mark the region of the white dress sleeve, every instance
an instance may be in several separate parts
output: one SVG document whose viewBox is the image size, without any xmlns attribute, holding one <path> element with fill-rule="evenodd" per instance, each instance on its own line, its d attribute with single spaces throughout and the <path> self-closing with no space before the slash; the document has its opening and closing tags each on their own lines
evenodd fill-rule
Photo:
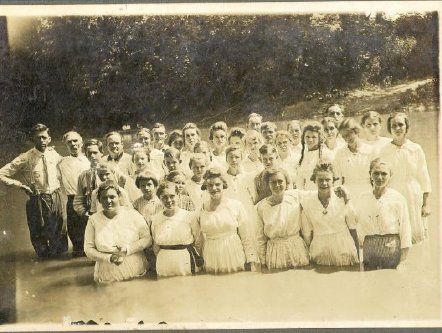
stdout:
<svg viewBox="0 0 442 333">
<path fill-rule="evenodd" d="M 86 226 L 85 232 L 84 249 L 86 256 L 91 259 L 95 261 L 105 261 L 110 262 L 111 254 L 98 251 L 96 247 L 95 240 L 95 220 L 96 216 L 91 216 Z"/>
<path fill-rule="evenodd" d="M 412 236 L 411 227 L 408 210 L 407 203 L 405 198 L 401 196 L 401 200 L 399 201 L 398 199 L 398 207 L 399 229 L 401 244 L 401 248 L 408 248 L 412 246 Z"/>
<path fill-rule="evenodd" d="M 429 174 L 426 160 L 425 155 L 421 147 L 419 145 L 418 148 L 418 152 L 417 150 L 418 158 L 417 164 L 418 170 L 418 179 L 423 193 L 431 192 L 431 183 Z"/>
<path fill-rule="evenodd" d="M 152 239 L 149 228 L 143 217 L 137 211 L 133 210 L 134 211 L 129 211 L 130 215 L 129 217 L 133 219 L 133 222 L 138 229 L 138 233 L 139 239 L 131 243 L 126 246 L 127 251 L 127 255 L 128 255 L 142 251 L 148 247 L 152 244 Z"/>
<path fill-rule="evenodd" d="M 258 256 L 262 265 L 266 263 L 265 259 L 266 255 L 266 251 L 268 239 L 264 232 L 264 222 L 262 216 L 262 207 L 260 206 L 264 205 L 265 201 L 261 201 L 256 207 L 257 213 L 257 217 L 256 232 L 257 248 Z"/>
<path fill-rule="evenodd" d="M 245 208 L 241 202 L 236 201 L 235 205 L 235 209 L 237 217 L 238 223 L 238 231 L 243 247 L 246 256 L 247 262 L 251 263 L 253 262 L 258 263 L 257 255 L 254 249 L 253 243 L 247 221 L 247 214 Z"/>
</svg>

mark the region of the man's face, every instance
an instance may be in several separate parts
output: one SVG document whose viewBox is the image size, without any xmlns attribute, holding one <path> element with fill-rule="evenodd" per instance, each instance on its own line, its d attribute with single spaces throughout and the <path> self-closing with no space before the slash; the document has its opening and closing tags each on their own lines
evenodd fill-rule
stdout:
<svg viewBox="0 0 442 333">
<path fill-rule="evenodd" d="M 158 128 L 154 128 L 152 132 L 153 132 L 154 142 L 156 144 L 164 144 L 164 141 L 166 138 L 165 128 L 164 127 L 160 127 Z"/>
<path fill-rule="evenodd" d="M 107 147 L 110 155 L 114 157 L 120 155 L 122 152 L 123 154 L 123 145 L 121 139 L 121 137 L 117 135 L 112 135 L 107 138 Z"/>
<path fill-rule="evenodd" d="M 102 158 L 102 154 L 100 151 L 98 146 L 96 145 L 91 145 L 86 148 L 86 156 L 90 162 L 92 166 L 96 166 L 101 158 Z"/>
<path fill-rule="evenodd" d="M 48 131 L 42 131 L 35 133 L 33 137 L 33 142 L 35 146 L 36 149 L 42 152 L 44 152 L 51 141 L 51 137 L 49 136 Z"/>
<path fill-rule="evenodd" d="M 82 147 L 83 145 L 82 138 L 78 135 L 72 134 L 67 137 L 65 142 L 69 152 L 71 156 L 78 156 L 81 152 Z"/>
<path fill-rule="evenodd" d="M 342 122 L 343 118 L 343 110 L 337 105 L 332 105 L 327 111 L 327 116 L 332 117 L 335 121 L 338 124 Z"/>
<path fill-rule="evenodd" d="M 188 150 L 192 151 L 195 145 L 199 140 L 199 136 L 196 129 L 194 128 L 190 128 L 186 130 L 184 134 L 185 136 L 185 144 L 188 149 Z"/>
</svg>

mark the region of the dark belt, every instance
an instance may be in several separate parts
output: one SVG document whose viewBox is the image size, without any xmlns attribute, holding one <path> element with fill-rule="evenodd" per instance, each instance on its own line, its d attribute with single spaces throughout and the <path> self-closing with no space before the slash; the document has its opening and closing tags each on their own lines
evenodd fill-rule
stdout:
<svg viewBox="0 0 442 333">
<path fill-rule="evenodd" d="M 203 267 L 204 261 L 203 257 L 199 255 L 198 251 L 196 249 L 193 245 L 194 244 L 189 244 L 187 245 L 159 245 L 160 249 L 169 250 L 182 250 L 187 249 L 190 255 L 191 263 L 191 271 L 193 275 L 195 272 L 195 266 L 199 267 Z"/>
</svg>

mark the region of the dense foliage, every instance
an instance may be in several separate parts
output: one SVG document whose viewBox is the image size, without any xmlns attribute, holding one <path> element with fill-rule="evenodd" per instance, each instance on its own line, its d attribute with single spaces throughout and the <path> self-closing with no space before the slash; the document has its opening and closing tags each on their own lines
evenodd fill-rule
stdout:
<svg viewBox="0 0 442 333">
<path fill-rule="evenodd" d="M 27 128 L 37 121 L 45 122 L 61 131 L 73 127 L 105 130 L 118 127 L 125 123 L 150 125 L 154 120 L 173 126 L 175 122 L 181 125 L 185 120 L 209 123 L 213 120 L 240 118 L 251 112 L 259 112 L 269 116 L 278 114 L 283 107 L 304 100 L 316 98 L 325 103 L 337 98 L 346 90 L 373 84 L 387 85 L 400 81 L 438 75 L 437 13 L 405 15 L 393 20 L 381 15 L 214 16 L 166 16 L 38 18 L 30 31 L 11 49 L 9 54 L 10 74 L 7 82 L 2 82 L 1 116 L 4 123 L 13 123 L 14 127 Z"/>
</svg>

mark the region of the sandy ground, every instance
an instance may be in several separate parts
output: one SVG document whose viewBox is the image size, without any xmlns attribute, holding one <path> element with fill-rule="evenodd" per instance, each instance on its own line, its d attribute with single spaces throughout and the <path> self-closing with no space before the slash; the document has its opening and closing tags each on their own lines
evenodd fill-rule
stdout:
<svg viewBox="0 0 442 333">
<path fill-rule="evenodd" d="M 435 135 L 436 125 L 436 115 L 427 114 L 418 116 L 424 119 L 424 125 L 414 124 L 421 134 L 416 141 L 422 144 L 427 155 L 430 173 L 435 191 L 430 198 L 433 211 L 429 221 L 430 229 L 430 240 L 412 247 L 406 262 L 397 269 L 365 272 L 314 268 L 265 274 L 253 272 L 245 272 L 222 276 L 204 275 L 170 278 L 153 281 L 146 278 L 99 287 L 93 283 L 93 263 L 86 258 L 45 261 L 36 261 L 29 239 L 24 210 L 25 195 L 17 190 L 8 190 L 6 195 L 0 196 L 0 283 L 0 319 L 29 327 L 40 328 L 39 324 L 50 324 L 61 325 L 65 322 L 93 320 L 101 324 L 108 322 L 113 324 L 144 321 L 145 326 L 164 327 L 161 321 L 178 328 L 183 324 L 221 326 L 225 324 L 238 325 L 249 324 L 303 326 L 322 326 L 351 325 L 349 321 L 363 321 L 364 325 L 381 321 L 384 326 L 410 325 L 409 321 L 426 322 L 426 326 L 440 324 L 440 251 L 437 180 L 438 168 Z M 0 326 L 0 330 L 10 331 L 20 326 Z"/>
</svg>

